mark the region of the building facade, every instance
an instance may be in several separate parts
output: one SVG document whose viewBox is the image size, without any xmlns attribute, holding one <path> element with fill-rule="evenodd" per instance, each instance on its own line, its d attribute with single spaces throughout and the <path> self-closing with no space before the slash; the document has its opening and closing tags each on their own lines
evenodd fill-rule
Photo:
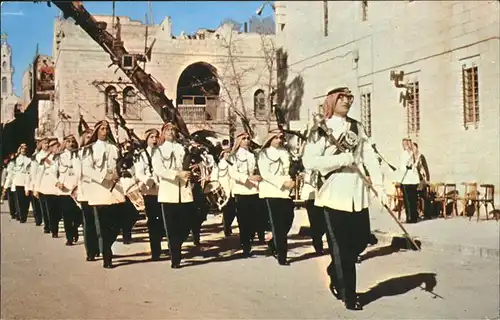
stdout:
<svg viewBox="0 0 500 320">
<path fill-rule="evenodd" d="M 4 124 L 5 123 L 13 120 L 16 106 L 21 107 L 19 104 L 21 100 L 14 92 L 13 81 L 13 77 L 14 69 L 12 63 L 12 50 L 10 46 L 7 41 L 7 36 L 2 34 L 1 45 L 1 70 L 0 74 L 1 84 L 0 88 L 1 92 L 0 99 L 0 107 L 1 111 L 0 118 L 0 123 Z"/>
<path fill-rule="evenodd" d="M 327 91 L 338 86 L 349 86 L 356 96 L 350 115 L 361 121 L 386 159 L 396 164 L 402 149 L 401 138 L 410 137 L 419 144 L 420 150 L 427 158 L 430 168 L 432 182 L 455 183 L 462 195 L 461 183 L 495 184 L 496 204 L 499 200 L 500 176 L 500 138 L 499 121 L 500 117 L 499 24 L 499 1 L 339 1 L 292 2 L 276 1 L 276 39 L 278 48 L 282 51 L 278 57 L 282 77 L 278 91 L 293 95 L 277 98 L 285 105 L 295 110 L 292 125 L 303 126 L 313 113 L 318 111 Z M 398 180 L 394 175 L 391 180 Z"/>
<path fill-rule="evenodd" d="M 152 59 L 144 64 L 140 61 L 139 66 L 165 87 L 165 93 L 179 110 L 191 132 L 200 129 L 211 129 L 227 137 L 230 128 L 228 118 L 232 113 L 232 107 L 245 112 L 261 137 L 266 129 L 272 102 L 268 95 L 272 89 L 276 74 L 272 64 L 273 60 L 264 53 L 272 50 L 273 36 L 237 31 L 228 23 L 215 30 L 200 29 L 195 35 L 182 34 L 176 38 L 172 33 L 171 19 L 167 17 L 160 25 L 146 25 L 141 22 L 131 20 L 127 17 L 119 17 L 113 21 L 111 16 L 94 16 L 96 20 L 107 22 L 107 31 L 115 35 L 119 21 L 120 37 L 129 53 L 144 53 L 147 45 Z M 76 132 L 80 113 L 90 125 L 101 119 L 113 117 L 109 95 L 116 94 L 121 107 L 121 113 L 131 128 L 138 134 L 151 127 L 161 127 L 163 121 L 144 97 L 116 65 L 110 66 L 111 60 L 108 54 L 82 29 L 69 20 L 55 20 L 53 52 L 55 79 L 54 113 L 58 119 L 56 123 L 65 123 L 54 128 L 54 134 L 58 136 Z M 120 136 L 125 134 L 120 130 Z"/>
</svg>

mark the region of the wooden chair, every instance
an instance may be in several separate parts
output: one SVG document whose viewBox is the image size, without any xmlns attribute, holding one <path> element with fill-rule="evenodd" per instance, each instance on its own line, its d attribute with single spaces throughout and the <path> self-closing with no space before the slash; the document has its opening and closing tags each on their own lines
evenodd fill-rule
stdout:
<svg viewBox="0 0 500 320">
<path fill-rule="evenodd" d="M 469 215 L 469 222 L 478 210 L 479 203 L 478 202 L 479 196 L 479 192 L 477 188 L 477 183 L 473 182 L 465 182 L 461 184 L 464 185 L 464 194 L 462 197 L 458 197 L 458 201 L 461 201 L 463 205 L 463 211 L 461 215 Z M 471 212 L 468 212 L 468 208 L 475 209 Z"/>
<path fill-rule="evenodd" d="M 444 206 L 445 212 L 446 210 L 446 206 L 451 203 L 453 207 L 452 210 L 451 215 L 452 217 L 456 217 L 458 213 L 457 205 L 459 196 L 459 193 L 457 189 L 456 184 L 445 184 L 445 194 L 446 200 Z"/>
<path fill-rule="evenodd" d="M 436 184 L 431 184 L 431 191 L 434 195 L 434 203 L 441 203 L 441 208 L 443 216 L 446 220 L 446 198 L 445 196 L 446 192 L 446 188 L 444 183 L 434 183 Z"/>
<path fill-rule="evenodd" d="M 478 199 L 478 207 L 477 212 L 478 210 L 478 216 L 477 220 L 479 221 L 480 217 L 480 204 L 484 204 L 486 216 L 487 220 L 489 220 L 488 208 L 488 204 L 491 204 L 493 210 L 496 210 L 494 204 L 494 185 L 490 184 L 483 184 L 479 186 L 483 188 L 484 188 L 484 196 Z M 499 217 L 499 213 L 495 213 L 495 218 L 498 222 Z"/>
</svg>

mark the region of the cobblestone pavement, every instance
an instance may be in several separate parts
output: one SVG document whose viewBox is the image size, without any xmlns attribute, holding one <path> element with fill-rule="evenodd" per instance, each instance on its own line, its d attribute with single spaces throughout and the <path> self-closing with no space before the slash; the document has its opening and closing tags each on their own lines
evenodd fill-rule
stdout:
<svg viewBox="0 0 500 320">
<path fill-rule="evenodd" d="M 54 240 L 33 223 L 31 218 L 26 225 L 13 221 L 5 211 L 1 216 L 1 319 L 8 319 L 355 319 L 493 319 L 499 316 L 499 280 L 498 259 L 486 258 L 424 249 L 420 252 L 398 251 L 385 245 L 370 247 L 364 255 L 364 261 L 358 265 L 358 290 L 366 303 L 363 311 L 354 312 L 345 310 L 330 294 L 325 269 L 329 261 L 329 256 L 313 257 L 309 254 L 313 251 L 310 239 L 296 235 L 302 223 L 298 217 L 290 234 L 291 266 L 279 266 L 273 257 L 267 257 L 263 246 L 256 247 L 254 258 L 242 259 L 239 251 L 234 251 L 238 243 L 237 235 L 224 239 L 219 218 L 211 216 L 204 224 L 201 247 L 196 250 L 189 241 L 184 246 L 184 267 L 176 270 L 170 268 L 168 258 L 159 262 L 149 262 L 147 235 L 142 221 L 135 226 L 133 244 L 126 246 L 119 241 L 114 246 L 116 269 L 103 269 L 100 261 L 86 263 L 82 239 L 75 247 L 64 247 L 64 236 Z"/>
</svg>

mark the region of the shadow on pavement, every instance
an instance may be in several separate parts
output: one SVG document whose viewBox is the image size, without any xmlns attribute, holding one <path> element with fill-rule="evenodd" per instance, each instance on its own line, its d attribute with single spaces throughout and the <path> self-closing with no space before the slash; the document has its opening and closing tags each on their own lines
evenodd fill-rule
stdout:
<svg viewBox="0 0 500 320">
<path fill-rule="evenodd" d="M 392 278 L 379 283 L 375 286 L 371 288 L 366 292 L 359 294 L 359 302 L 364 306 L 383 297 L 399 295 L 404 294 L 414 289 L 419 288 L 432 294 L 434 298 L 440 297 L 438 298 L 445 299 L 444 298 L 434 293 L 433 290 L 437 284 L 436 273 L 419 273 L 415 274 Z M 423 283 L 426 287 L 420 287 Z"/>
</svg>

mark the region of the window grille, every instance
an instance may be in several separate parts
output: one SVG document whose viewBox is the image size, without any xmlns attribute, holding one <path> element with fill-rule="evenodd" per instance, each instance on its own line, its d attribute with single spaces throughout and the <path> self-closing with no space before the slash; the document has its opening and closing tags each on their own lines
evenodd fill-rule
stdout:
<svg viewBox="0 0 500 320">
<path fill-rule="evenodd" d="M 408 134 L 418 134 L 420 129 L 420 119 L 419 96 L 419 82 L 408 83 L 407 100 L 407 128 Z"/>
<path fill-rule="evenodd" d="M 477 125 L 479 121 L 479 105 L 478 70 L 477 66 L 468 67 L 464 64 L 462 67 L 462 77 L 463 85 L 462 89 L 463 93 L 463 103 L 464 125 L 466 127 L 471 124 Z"/>
<path fill-rule="evenodd" d="M 371 137 L 372 132 L 371 131 L 371 93 L 365 93 L 361 94 L 361 122 L 368 136 Z"/>
</svg>

